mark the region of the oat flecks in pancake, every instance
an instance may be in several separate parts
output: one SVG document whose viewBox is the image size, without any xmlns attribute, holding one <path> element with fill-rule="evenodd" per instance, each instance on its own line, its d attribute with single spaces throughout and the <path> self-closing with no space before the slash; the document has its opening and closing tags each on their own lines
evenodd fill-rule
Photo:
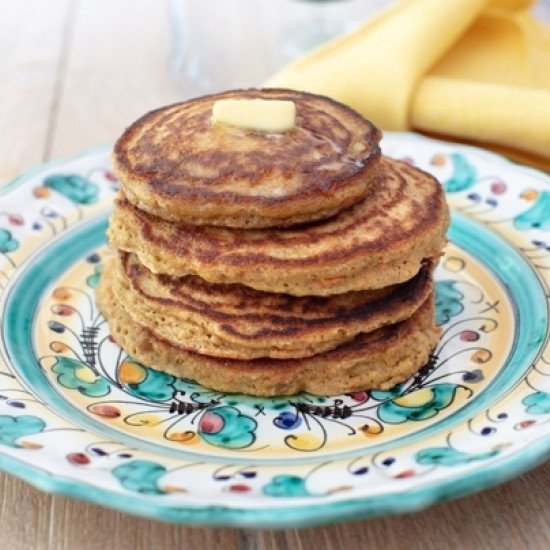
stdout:
<svg viewBox="0 0 550 550">
<path fill-rule="evenodd" d="M 441 186 L 432 176 L 403 162 L 384 158 L 380 161 L 381 173 L 365 199 L 328 220 L 285 229 L 246 230 L 197 226 L 167 222 L 137 209 L 122 194 L 116 201 L 109 232 L 110 240 L 115 247 L 135 253 L 143 264 L 154 272 L 177 276 L 192 274 L 214 283 L 239 283 L 261 290 L 299 295 L 327 295 L 351 291 L 381 288 L 411 279 L 419 270 L 424 259 L 438 257 L 446 241 L 449 213 Z"/>
<path fill-rule="evenodd" d="M 370 332 L 383 326 L 407 319 L 424 303 L 432 291 L 432 263 L 426 264 L 414 278 L 407 282 L 380 290 L 354 292 L 324 297 L 300 297 L 262 292 L 237 284 L 230 285 L 209 283 L 195 276 L 187 276 L 175 279 L 162 275 L 155 275 L 142 265 L 134 254 L 120 253 L 113 263 L 105 266 L 105 272 L 111 283 L 115 294 L 135 323 L 141 324 L 156 336 L 190 351 L 221 357 L 246 360 L 260 357 L 283 358 L 306 357 L 327 351 L 353 339 L 360 333 Z"/>
<path fill-rule="evenodd" d="M 192 224 L 255 228 L 291 225 L 329 217 L 365 196 L 376 174 L 380 150 L 378 143 L 381 135 L 378 129 L 351 109 L 326 97 L 288 90 L 237 90 L 200 98 L 152 111 L 132 124 L 117 142 L 113 156 L 114 167 L 127 199 L 142 209 L 164 219 Z M 277 134 L 239 130 L 210 124 L 212 105 L 221 98 L 256 98 L 292 100 L 297 108 L 297 123 L 295 129 Z"/>
</svg>

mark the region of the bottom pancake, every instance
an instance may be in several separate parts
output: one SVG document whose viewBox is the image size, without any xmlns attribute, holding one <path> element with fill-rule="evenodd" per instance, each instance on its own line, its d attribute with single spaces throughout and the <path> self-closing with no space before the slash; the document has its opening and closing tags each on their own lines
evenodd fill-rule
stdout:
<svg viewBox="0 0 550 550">
<path fill-rule="evenodd" d="M 405 380 L 425 364 L 438 341 L 440 331 L 434 324 L 433 295 L 407 320 L 357 337 L 352 341 L 330 351 L 307 358 L 282 360 L 276 359 L 235 360 L 219 358 L 190 352 L 172 345 L 153 335 L 145 328 L 135 323 L 116 298 L 106 276 L 98 286 L 96 298 L 98 306 L 108 322 L 113 339 L 135 360 L 153 368 L 181 377 L 193 379 L 205 386 L 223 392 L 236 392 L 260 396 L 290 395 L 305 391 L 319 395 L 336 394 L 369 389 L 388 389 Z"/>
</svg>

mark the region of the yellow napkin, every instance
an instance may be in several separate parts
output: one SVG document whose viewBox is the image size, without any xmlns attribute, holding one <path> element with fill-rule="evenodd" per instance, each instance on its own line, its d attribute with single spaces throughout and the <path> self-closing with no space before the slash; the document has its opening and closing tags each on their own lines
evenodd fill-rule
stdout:
<svg viewBox="0 0 550 550">
<path fill-rule="evenodd" d="M 550 169 L 550 27 L 537 22 L 528 13 L 529 0 L 402 0 L 347 35 L 332 41 L 284 68 L 264 85 L 306 90 L 330 96 L 355 108 L 384 129 L 395 130 L 415 129 L 430 133 L 493 145 L 507 154 L 512 148 L 519 152 L 522 160 Z"/>
</svg>

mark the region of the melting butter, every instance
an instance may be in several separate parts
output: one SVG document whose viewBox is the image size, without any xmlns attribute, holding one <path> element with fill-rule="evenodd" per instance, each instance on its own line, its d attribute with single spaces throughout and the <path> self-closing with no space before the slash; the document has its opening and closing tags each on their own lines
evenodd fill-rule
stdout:
<svg viewBox="0 0 550 550">
<path fill-rule="evenodd" d="M 230 126 L 249 130 L 270 133 L 278 133 L 292 130 L 296 124 L 296 107 L 294 102 L 285 100 L 243 99 L 223 99 L 215 102 L 212 109 L 212 123 Z"/>
</svg>

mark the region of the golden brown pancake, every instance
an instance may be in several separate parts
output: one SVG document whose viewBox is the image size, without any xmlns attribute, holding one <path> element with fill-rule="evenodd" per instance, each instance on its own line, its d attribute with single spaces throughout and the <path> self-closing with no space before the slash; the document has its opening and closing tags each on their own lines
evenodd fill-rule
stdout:
<svg viewBox="0 0 550 550">
<path fill-rule="evenodd" d="M 376 173 L 380 151 L 378 143 L 381 135 L 378 129 L 351 109 L 326 97 L 280 89 L 230 91 L 169 106 L 148 113 L 129 127 L 116 143 L 113 156 L 115 170 L 128 201 L 141 209 L 164 219 L 192 224 L 247 228 L 280 227 L 327 218 L 364 197 Z M 250 131 L 211 124 L 211 109 L 216 100 L 224 98 L 252 98 L 292 100 L 297 108 L 297 124 L 293 130 L 274 134 Z"/>
<path fill-rule="evenodd" d="M 384 158 L 380 161 L 381 171 L 365 199 L 328 220 L 285 229 L 245 230 L 194 226 L 167 222 L 138 209 L 121 195 L 116 201 L 109 231 L 110 242 L 116 247 L 136 254 L 141 262 L 152 271 L 176 277 L 189 274 L 196 275 L 212 283 L 239 283 L 260 290 L 298 295 L 324 295 L 381 288 L 409 280 L 416 275 L 425 259 L 439 257 L 446 242 L 445 234 L 449 221 L 449 213 L 441 186 L 432 176 L 403 162 Z"/>
<path fill-rule="evenodd" d="M 426 300 L 432 291 L 432 264 L 425 265 L 415 277 L 409 281 L 380 290 L 353 292 L 325 297 L 300 297 L 262 292 L 241 285 L 211 284 L 193 275 L 175 279 L 164 275 L 155 275 L 139 263 L 135 255 L 121 252 L 113 263 L 106 266 L 105 272 L 116 296 L 134 322 L 146 327 L 152 334 L 183 349 L 212 356 L 244 360 L 263 357 L 278 358 L 295 358 L 311 356 L 334 348 L 353 339 L 360 333 L 373 331 L 385 325 L 395 323 L 410 317 Z"/>
<path fill-rule="evenodd" d="M 353 340 L 334 349 L 311 357 L 298 359 L 256 359 L 248 361 L 218 358 L 187 351 L 181 347 L 172 345 L 133 320 L 114 295 L 110 279 L 115 274 L 106 272 L 97 290 L 97 304 L 108 321 L 112 336 L 136 361 L 179 377 L 190 378 L 214 390 L 226 392 L 240 392 L 259 396 L 288 395 L 304 391 L 321 395 L 342 393 L 370 389 L 388 389 L 405 380 L 425 364 L 439 337 L 439 329 L 434 326 L 434 307 L 431 295 L 409 320 L 381 328 L 373 332 L 360 335 Z"/>
</svg>

